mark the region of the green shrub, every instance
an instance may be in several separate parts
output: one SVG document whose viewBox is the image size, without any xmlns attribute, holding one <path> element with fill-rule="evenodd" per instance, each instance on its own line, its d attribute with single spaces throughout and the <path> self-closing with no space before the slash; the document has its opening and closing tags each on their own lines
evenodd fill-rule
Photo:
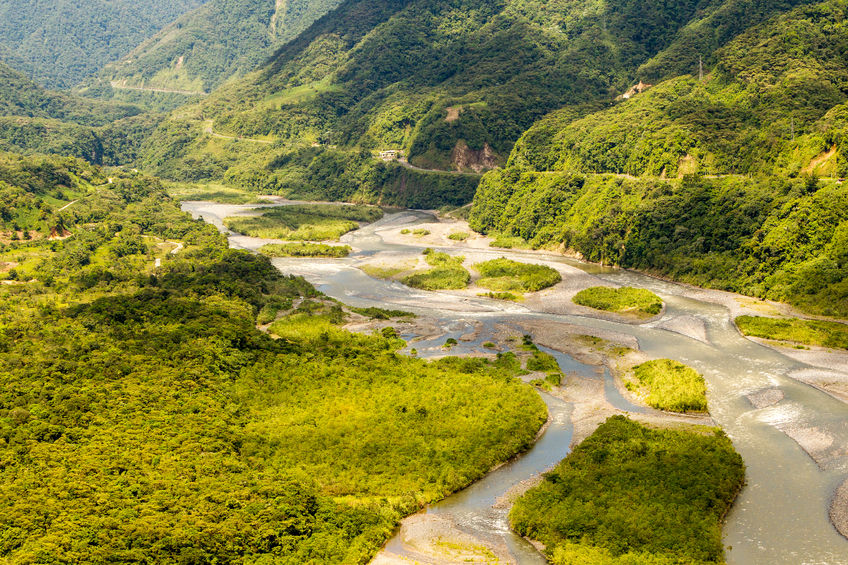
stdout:
<svg viewBox="0 0 848 565">
<path fill-rule="evenodd" d="M 436 252 L 428 248 L 423 253 L 426 257 L 426 262 L 434 268 L 425 271 L 411 274 L 401 279 L 402 283 L 412 287 L 430 290 L 463 289 L 470 283 L 470 274 L 462 265 L 464 257 L 454 257 L 442 252 Z"/>
<path fill-rule="evenodd" d="M 660 359 L 646 362 L 634 367 L 634 374 L 639 384 L 647 389 L 646 401 L 649 405 L 658 409 L 679 412 L 705 412 L 707 408 L 706 389 L 703 377 L 693 369 L 678 362 L 668 359 Z"/>
<path fill-rule="evenodd" d="M 464 241 L 471 235 L 467 232 L 454 232 L 450 234 L 449 234 L 448 238 L 455 241 Z"/>
<path fill-rule="evenodd" d="M 741 332 L 746 335 L 767 339 L 800 343 L 808 345 L 844 349 L 848 349 L 848 324 L 826 321 L 796 319 L 798 318 L 774 318 L 750 316 L 739 316 L 735 321 Z"/>
<path fill-rule="evenodd" d="M 572 300 L 577 304 L 600 310 L 624 314 L 631 314 L 641 317 L 649 317 L 660 313 L 662 309 L 662 300 L 650 290 L 630 287 L 613 288 L 607 287 L 592 287 L 579 291 Z"/>
<path fill-rule="evenodd" d="M 558 271 L 548 266 L 523 263 L 504 258 L 500 258 L 472 265 L 483 277 L 476 282 L 478 286 L 496 291 L 507 292 L 512 291 L 533 292 L 547 288 L 561 282 L 562 278 Z"/>
</svg>

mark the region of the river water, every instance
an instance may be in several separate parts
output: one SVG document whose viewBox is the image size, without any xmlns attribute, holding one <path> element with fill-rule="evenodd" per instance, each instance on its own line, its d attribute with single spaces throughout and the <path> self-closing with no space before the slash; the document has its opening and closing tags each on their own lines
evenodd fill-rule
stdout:
<svg viewBox="0 0 848 565">
<path fill-rule="evenodd" d="M 610 282 L 648 288 L 662 297 L 667 308 L 661 321 L 682 318 L 699 321 L 705 332 L 700 340 L 662 328 L 655 322 L 639 325 L 575 315 L 560 315 L 533 311 L 525 305 L 412 289 L 395 282 L 372 279 L 354 266 L 364 258 L 380 252 L 381 256 L 420 250 L 414 245 L 390 245 L 380 237 L 380 229 L 436 219 L 424 212 L 408 211 L 392 214 L 342 238 L 358 251 L 345 259 L 335 260 L 279 258 L 273 262 L 284 273 L 302 275 L 325 294 L 355 306 L 401 307 L 436 319 L 445 332 L 439 339 L 461 334 L 468 325 L 482 323 L 484 330 L 476 342 L 461 344 L 460 354 L 481 348 L 486 332 L 497 324 L 511 324 L 528 320 L 549 320 L 608 330 L 637 338 L 640 349 L 651 356 L 672 358 L 696 368 L 707 380 L 710 413 L 732 440 L 747 466 L 747 483 L 730 512 L 724 530 L 727 562 L 733 565 L 764 564 L 848 564 L 848 543 L 829 522 L 828 509 L 836 487 L 848 476 L 848 405 L 787 375 L 808 366 L 742 337 L 736 330 L 727 307 L 690 298 L 690 288 L 630 272 L 584 264 L 555 255 L 544 256 L 544 261 L 553 261 Z M 553 423 L 532 450 L 464 490 L 429 508 L 428 512 L 450 514 L 463 530 L 482 538 L 498 537 L 519 564 L 546 562 L 527 542 L 507 531 L 506 510 L 491 508 L 495 499 L 521 481 L 553 466 L 567 454 L 571 437 L 570 404 L 545 395 Z M 248 208 L 187 201 L 182 208 L 222 229 L 221 218 Z M 764 390 L 780 390 L 783 400 L 757 410 L 746 395 Z M 254 250 L 263 242 L 231 233 L 231 246 Z M 587 376 L 594 371 L 555 351 L 560 363 Z M 615 398 L 615 386 L 606 386 L 608 400 L 621 409 L 639 410 L 622 398 Z M 496 250 L 492 256 L 523 256 L 520 252 Z M 401 553 L 397 538 L 388 544 Z M 800 446 L 817 454 L 817 462 Z"/>
</svg>

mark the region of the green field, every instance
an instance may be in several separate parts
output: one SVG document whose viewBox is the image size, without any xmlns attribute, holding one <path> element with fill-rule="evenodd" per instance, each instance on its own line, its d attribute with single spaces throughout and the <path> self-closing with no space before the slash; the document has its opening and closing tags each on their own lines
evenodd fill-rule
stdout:
<svg viewBox="0 0 848 565">
<path fill-rule="evenodd" d="M 224 223 L 231 230 L 255 237 L 273 239 L 317 241 L 337 241 L 342 235 L 359 227 L 359 222 L 372 222 L 382 217 L 382 210 L 376 207 L 359 205 L 304 204 L 272 208 L 263 212 L 258 216 L 237 216 L 225 218 Z"/>
<path fill-rule="evenodd" d="M 806 320 L 795 318 L 775 318 L 751 316 L 740 316 L 735 319 L 736 324 L 744 335 L 779 341 L 783 341 L 800 344 L 841 349 L 848 349 L 848 324 L 827 321 L 813 320 Z"/>
<path fill-rule="evenodd" d="M 622 416 L 612 416 L 553 470 L 545 474 L 544 482 L 530 490 L 516 502 L 510 514 L 510 521 L 515 532 L 546 544 L 545 554 L 554 565 L 598 564 L 603 565 L 701 565 L 724 562 L 721 521 L 744 482 L 744 463 L 722 431 L 704 428 L 704 433 L 666 429 L 649 429 Z"/>
<path fill-rule="evenodd" d="M 631 381 L 625 381 L 627 389 L 645 393 L 646 403 L 654 408 L 676 412 L 707 412 L 706 386 L 703 377 L 692 368 L 670 359 L 660 359 L 646 362 L 634 367 L 635 382 Z"/>
<path fill-rule="evenodd" d="M 579 291 L 572 300 L 577 304 L 600 310 L 621 314 L 633 315 L 639 317 L 650 317 L 658 314 L 662 309 L 662 300 L 650 290 L 630 287 L 613 288 L 607 287 L 592 287 Z"/>
<path fill-rule="evenodd" d="M 476 285 L 497 292 L 508 292 L 512 291 L 525 292 L 533 292 L 547 288 L 561 282 L 562 278 L 558 271 L 548 266 L 523 263 L 504 258 L 500 258 L 472 265 L 481 274 L 481 278 L 476 281 Z"/>
<path fill-rule="evenodd" d="M 294 243 L 274 244 L 265 244 L 258 250 L 262 254 L 271 257 L 314 257 L 337 258 L 346 257 L 351 251 L 351 247 L 346 245 L 330 245 L 318 243 L 298 242 Z"/>
</svg>

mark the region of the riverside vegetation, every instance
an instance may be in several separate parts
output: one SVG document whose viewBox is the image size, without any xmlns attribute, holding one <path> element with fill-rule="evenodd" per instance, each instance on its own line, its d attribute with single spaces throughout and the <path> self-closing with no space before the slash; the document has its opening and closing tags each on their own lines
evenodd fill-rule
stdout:
<svg viewBox="0 0 848 565">
<path fill-rule="evenodd" d="M 706 386 L 703 377 L 693 369 L 681 363 L 668 359 L 659 359 L 646 362 L 633 367 L 633 379 L 625 379 L 625 385 L 629 390 L 644 394 L 645 400 L 648 405 L 654 408 L 676 412 L 707 412 Z"/>
<path fill-rule="evenodd" d="M 600 310 L 623 314 L 629 314 L 641 317 L 648 317 L 658 315 L 662 309 L 662 300 L 654 293 L 646 289 L 627 287 L 614 288 L 608 287 L 592 287 L 579 291 L 572 300 L 577 304 Z"/>
<path fill-rule="evenodd" d="M 346 245 L 330 245 L 317 243 L 301 242 L 295 243 L 273 244 L 267 244 L 262 246 L 259 251 L 262 254 L 271 257 L 318 257 L 335 258 L 346 257 L 351 251 L 351 247 Z"/>
<path fill-rule="evenodd" d="M 659 565 L 724 563 L 720 522 L 744 483 L 744 465 L 728 438 L 720 431 L 707 428 L 702 433 L 670 429 L 650 429 L 622 416 L 612 416 L 553 470 L 545 474 L 541 484 L 531 489 L 516 502 L 510 513 L 511 526 L 519 533 L 544 543 L 546 556 L 556 565 L 587 563 L 603 565 L 645 564 Z"/>
<path fill-rule="evenodd" d="M 350 334 L 335 326 L 344 316 L 340 308 L 319 306 L 326 301 L 302 279 L 281 275 L 265 257 L 229 249 L 215 229 L 182 213 L 157 181 L 140 175 L 101 170 L 79 161 L 55 158 L 5 158 L 0 164 L 1 233 L 26 228 L 31 237 L 0 245 L 1 277 L 17 284 L 0 285 L 0 456 L 0 520 L 4 525 L 0 554 L 15 561 L 73 561 L 224 562 L 268 559 L 281 563 L 365 563 L 393 531 L 400 517 L 467 484 L 530 444 L 547 414 L 535 391 L 517 381 L 512 365 L 475 359 L 448 359 L 433 363 L 397 355 L 402 342 L 391 336 Z M 275 323 L 276 341 L 255 328 L 259 313 Z M 173 255 L 169 241 L 180 241 L 185 248 Z M 48 240 L 58 229 L 69 238 Z"/>
<path fill-rule="evenodd" d="M 273 208 L 263 212 L 258 216 L 237 216 L 225 218 L 224 223 L 231 230 L 254 237 L 276 239 L 325 241 L 323 240 L 337 240 L 343 235 L 359 227 L 359 222 L 372 222 L 382 217 L 383 213 L 380 208 L 368 206 L 345 206 L 314 204 L 304 204 Z"/>
<path fill-rule="evenodd" d="M 841 323 L 817 320 L 806 320 L 795 318 L 774 318 L 751 316 L 740 316 L 735 319 L 736 325 L 744 335 L 783 342 L 841 349 L 848 349 L 848 325 Z"/>
</svg>

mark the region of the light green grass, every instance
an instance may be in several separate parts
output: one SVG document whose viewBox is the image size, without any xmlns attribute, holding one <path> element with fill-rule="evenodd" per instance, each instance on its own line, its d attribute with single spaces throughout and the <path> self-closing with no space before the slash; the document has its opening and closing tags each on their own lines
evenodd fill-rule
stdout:
<svg viewBox="0 0 848 565">
<path fill-rule="evenodd" d="M 626 381 L 627 388 L 631 390 L 644 391 L 648 405 L 657 409 L 678 412 L 707 412 L 706 386 L 703 377 L 696 371 L 690 367 L 669 359 L 660 359 L 646 362 L 636 366 L 633 369 L 636 382 Z"/>
<path fill-rule="evenodd" d="M 382 210 L 376 207 L 358 205 L 354 206 L 340 205 L 309 204 L 278 207 L 265 211 L 259 216 L 242 217 L 238 216 L 225 218 L 224 223 L 231 230 L 254 237 L 293 240 L 320 241 L 336 241 L 343 235 L 359 227 L 358 222 L 372 222 L 382 217 Z"/>
<path fill-rule="evenodd" d="M 476 282 L 479 287 L 501 292 L 535 292 L 554 285 L 561 282 L 562 278 L 558 271 L 548 266 L 517 262 L 504 258 L 500 258 L 472 265 L 483 277 Z"/>
<path fill-rule="evenodd" d="M 530 249 L 531 245 L 527 241 L 520 237 L 514 236 L 508 236 L 500 234 L 494 234 L 494 240 L 490 243 L 490 247 L 510 249 L 514 248 L 519 249 Z"/>
<path fill-rule="evenodd" d="M 442 252 L 437 252 L 427 249 L 424 253 L 428 264 L 434 268 L 425 271 L 411 274 L 402 278 L 401 282 L 409 286 L 426 290 L 453 290 L 466 288 L 470 281 L 470 273 L 462 265 L 464 257 L 454 257 Z"/>
<path fill-rule="evenodd" d="M 454 232 L 450 234 L 449 233 L 448 238 L 455 241 L 465 241 L 471 235 L 467 232 Z"/>
<path fill-rule="evenodd" d="M 841 349 L 848 349 L 848 324 L 827 321 L 811 320 L 806 320 L 795 318 L 774 318 L 750 316 L 739 316 L 735 321 L 740 330 L 745 335 L 767 339 L 817 346 Z"/>
<path fill-rule="evenodd" d="M 663 301 L 654 293 L 646 289 L 627 287 L 616 288 L 602 287 L 592 287 L 579 291 L 573 299 L 574 303 L 600 310 L 623 314 L 630 314 L 639 317 L 649 317 L 661 313 Z"/>
<path fill-rule="evenodd" d="M 258 251 L 264 255 L 271 257 L 316 257 L 335 258 L 346 257 L 352 250 L 350 246 L 344 245 L 340 246 L 315 243 L 300 242 L 296 243 L 272 244 L 263 245 Z"/>
</svg>

